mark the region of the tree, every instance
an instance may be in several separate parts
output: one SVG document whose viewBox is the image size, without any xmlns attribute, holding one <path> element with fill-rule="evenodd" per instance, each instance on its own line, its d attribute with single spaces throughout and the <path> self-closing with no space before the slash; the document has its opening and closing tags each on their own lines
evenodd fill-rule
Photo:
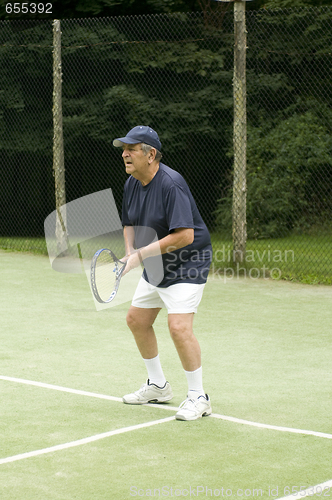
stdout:
<svg viewBox="0 0 332 500">
<path fill-rule="evenodd" d="M 180 14 L 137 17 L 129 23 L 126 17 L 103 19 L 61 20 L 62 44 L 64 147 L 65 153 L 67 201 L 112 186 L 117 202 L 121 205 L 122 187 L 126 178 L 118 153 L 112 145 L 112 139 L 127 132 L 133 126 L 140 123 L 152 125 L 160 134 L 165 154 L 165 162 L 182 173 L 188 180 L 207 223 L 212 226 L 221 173 L 228 168 L 228 160 L 219 163 L 217 178 L 215 171 L 215 150 L 222 152 L 228 149 L 231 141 L 232 115 L 232 42 L 233 20 L 231 15 L 222 30 L 206 23 L 201 13 Z M 52 177 L 52 22 L 27 20 L 23 22 L 5 22 L 0 35 L 3 46 L 0 57 L 2 92 L 0 96 L 0 151 L 11 185 L 18 184 L 15 207 L 33 214 L 36 201 L 43 198 L 43 208 L 37 222 L 41 233 L 44 216 L 53 209 L 54 191 L 45 191 L 45 186 L 54 184 Z M 12 207 L 10 190 L 5 180 L 0 186 L 0 200 L 6 200 L 6 207 Z M 31 231 L 32 216 L 27 224 L 23 222 L 25 232 Z M 25 181 L 29 177 L 29 192 L 21 185 L 21 178 Z M 32 193 L 28 203 L 25 198 L 27 192 Z M 38 192 L 44 192 L 45 198 L 37 197 Z M 209 200 L 203 194 L 209 189 Z M 209 142 L 212 147 L 207 148 L 203 145 Z M 12 224 L 19 232 L 23 229 Z M 8 194 L 1 193 L 6 187 Z M 216 180 L 211 186 L 211 178 Z"/>
<path fill-rule="evenodd" d="M 331 189 L 332 182 L 331 157 L 332 88 L 327 62 L 330 58 L 329 25 L 331 12 L 329 8 L 315 9 L 295 9 L 288 11 L 260 11 L 248 16 L 248 127 L 247 168 L 248 172 L 247 187 L 248 236 L 252 238 L 273 237 L 280 236 L 290 230 L 306 230 L 314 224 L 321 224 L 330 219 L 332 214 Z M 222 228 L 230 230 L 231 189 L 224 190 L 217 213 L 218 222 Z"/>
</svg>

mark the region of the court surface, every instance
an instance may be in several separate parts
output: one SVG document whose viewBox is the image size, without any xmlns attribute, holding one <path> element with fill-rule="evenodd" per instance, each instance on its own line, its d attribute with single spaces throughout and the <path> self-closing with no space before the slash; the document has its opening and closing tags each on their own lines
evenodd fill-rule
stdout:
<svg viewBox="0 0 332 500">
<path fill-rule="evenodd" d="M 302 285 L 268 280 L 210 278 L 195 320 L 195 331 L 202 348 L 204 385 L 211 398 L 213 415 L 194 422 L 179 422 L 174 419 L 175 410 L 186 396 L 186 380 L 168 332 L 166 313 L 161 311 L 155 325 L 164 372 L 173 388 L 174 398 L 169 405 L 128 406 L 121 402 L 122 395 L 137 389 L 145 381 L 146 372 L 125 321 L 128 304 L 97 312 L 94 305 L 86 276 L 57 273 L 51 269 L 48 257 L 0 251 L 1 289 L 0 376 L 1 410 L 0 500 L 74 499 L 85 500 L 147 498 L 300 498 L 311 497 L 332 498 L 332 432 L 331 361 L 332 287 Z"/>
</svg>

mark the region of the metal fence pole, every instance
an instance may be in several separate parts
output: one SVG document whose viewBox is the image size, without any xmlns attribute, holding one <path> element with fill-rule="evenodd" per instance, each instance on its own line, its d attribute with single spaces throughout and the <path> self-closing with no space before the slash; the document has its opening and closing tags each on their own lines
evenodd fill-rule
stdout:
<svg viewBox="0 0 332 500">
<path fill-rule="evenodd" d="M 53 130 L 53 171 L 55 182 L 55 198 L 57 214 L 56 231 L 56 238 L 59 251 L 66 251 L 68 244 L 66 225 L 66 221 L 65 206 L 60 212 L 60 208 L 66 204 L 65 176 L 64 159 L 63 136 L 62 109 L 62 75 L 61 52 L 61 28 L 59 20 L 54 20 L 53 25 Z"/>
<path fill-rule="evenodd" d="M 234 167 L 233 190 L 232 226 L 233 244 L 233 262 L 242 262 L 245 258 L 247 234 L 246 213 L 246 195 L 247 191 L 246 180 L 246 150 L 247 132 L 246 99 L 246 24 L 245 1 L 234 1 L 234 77 L 233 81 L 234 91 Z"/>
</svg>

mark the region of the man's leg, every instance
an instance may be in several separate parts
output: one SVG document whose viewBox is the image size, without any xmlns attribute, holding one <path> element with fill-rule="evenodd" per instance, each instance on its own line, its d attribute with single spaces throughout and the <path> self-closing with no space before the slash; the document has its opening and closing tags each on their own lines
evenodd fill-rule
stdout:
<svg viewBox="0 0 332 500">
<path fill-rule="evenodd" d="M 194 313 L 187 313 L 183 314 L 168 314 L 168 321 L 170 333 L 178 353 L 187 378 L 188 386 L 188 397 L 197 397 L 201 395 L 205 395 L 203 388 L 201 360 L 201 351 L 200 346 L 193 332 L 193 323 Z"/>
<path fill-rule="evenodd" d="M 134 393 L 124 396 L 123 401 L 130 404 L 143 404 L 149 401 L 164 402 L 172 399 L 172 392 L 169 384 L 166 380 L 159 359 L 157 341 L 153 328 L 153 324 L 161 308 L 139 308 L 131 306 L 127 315 L 127 323 L 133 334 L 138 348 L 144 360 L 148 373 L 148 382 Z"/>
<path fill-rule="evenodd" d="M 201 367 L 201 352 L 199 344 L 193 332 L 193 325 L 194 313 L 188 313 L 184 314 L 168 314 L 168 322 L 170 333 L 180 358 L 184 370 L 189 371 L 194 371 Z"/>
<path fill-rule="evenodd" d="M 188 391 L 187 400 L 184 401 L 176 415 L 177 420 L 194 420 L 202 416 L 211 414 L 211 405 L 208 397 L 204 392 L 202 379 L 201 352 L 199 344 L 193 332 L 193 321 L 194 313 L 185 313 L 183 314 L 169 314 L 168 317 L 169 330 L 186 374 L 188 385 Z"/>
<path fill-rule="evenodd" d="M 148 309 L 144 308 L 139 308 L 134 306 L 130 306 L 127 316 L 127 323 L 134 336 L 138 348 L 144 360 L 145 359 L 150 359 L 156 357 L 158 354 L 157 340 L 154 331 L 153 324 L 157 316 L 161 309 L 157 308 Z"/>
</svg>

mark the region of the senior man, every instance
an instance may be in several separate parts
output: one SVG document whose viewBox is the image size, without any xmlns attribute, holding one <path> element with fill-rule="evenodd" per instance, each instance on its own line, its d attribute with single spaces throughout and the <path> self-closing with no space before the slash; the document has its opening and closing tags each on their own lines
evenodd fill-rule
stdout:
<svg viewBox="0 0 332 500">
<path fill-rule="evenodd" d="M 144 404 L 150 402 L 165 402 L 171 400 L 173 396 L 171 387 L 163 372 L 159 357 L 157 341 L 153 326 L 155 320 L 162 307 L 168 311 L 168 327 L 182 364 L 188 383 L 187 397 L 180 406 L 176 416 L 176 420 L 194 420 L 212 413 L 210 400 L 203 388 L 200 346 L 193 332 L 193 320 L 202 296 L 212 257 L 212 250 L 209 232 L 201 217 L 187 183 L 179 173 L 160 162 L 161 158 L 161 143 L 157 133 L 149 126 L 135 126 L 125 137 L 114 139 L 113 146 L 121 148 L 126 171 L 130 176 L 125 183 L 124 190 L 122 215 L 127 263 L 124 274 L 137 267 L 146 260 L 161 254 L 163 271 L 163 277 L 155 284 L 145 269 L 135 292 L 127 317 L 127 323 L 134 336 L 138 348 L 147 368 L 148 376 L 147 382 L 137 391 L 122 397 L 125 404 Z M 142 230 L 139 234 L 138 228 L 152 228 L 157 235 L 157 241 L 151 241 Z"/>
</svg>

